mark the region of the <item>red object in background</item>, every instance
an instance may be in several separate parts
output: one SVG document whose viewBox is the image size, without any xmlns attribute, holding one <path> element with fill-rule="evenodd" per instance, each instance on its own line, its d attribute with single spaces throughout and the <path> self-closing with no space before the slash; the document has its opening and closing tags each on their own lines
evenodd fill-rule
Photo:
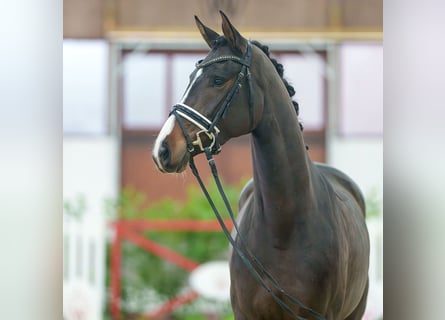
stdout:
<svg viewBox="0 0 445 320">
<path fill-rule="evenodd" d="M 220 232 L 221 228 L 217 220 L 118 220 L 110 224 L 114 228 L 115 234 L 112 244 L 111 253 L 111 271 L 110 282 L 111 290 L 110 309 L 112 319 L 116 320 L 120 319 L 121 281 L 120 283 L 121 271 L 121 244 L 124 240 L 129 241 L 143 249 L 184 269 L 190 272 L 198 266 L 198 263 L 158 243 L 146 238 L 141 232 L 150 230 L 165 231 Z M 147 316 L 148 319 L 155 319 L 170 313 L 179 307 L 196 299 L 200 295 L 192 290 L 173 298 L 165 303 L 156 310 Z M 229 220 L 225 220 L 225 224 L 230 230 L 234 224 Z"/>
</svg>

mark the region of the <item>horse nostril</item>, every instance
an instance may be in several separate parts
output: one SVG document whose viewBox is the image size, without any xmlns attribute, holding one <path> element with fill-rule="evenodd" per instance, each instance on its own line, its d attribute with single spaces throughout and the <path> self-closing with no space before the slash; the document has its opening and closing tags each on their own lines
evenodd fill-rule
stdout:
<svg viewBox="0 0 445 320">
<path fill-rule="evenodd" d="M 168 164 L 170 160 L 170 154 L 171 156 L 170 150 L 167 143 L 164 140 L 161 145 L 159 151 L 159 157 L 163 164 Z"/>
</svg>

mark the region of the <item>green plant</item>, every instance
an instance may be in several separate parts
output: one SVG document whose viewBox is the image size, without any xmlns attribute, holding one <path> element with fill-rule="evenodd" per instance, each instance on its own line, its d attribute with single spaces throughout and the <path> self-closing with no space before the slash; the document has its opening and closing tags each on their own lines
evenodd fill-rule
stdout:
<svg viewBox="0 0 445 320">
<path fill-rule="evenodd" d="M 80 220 L 84 214 L 87 208 L 85 196 L 84 194 L 78 194 L 73 200 L 73 198 L 68 200 L 64 198 L 63 205 L 63 211 L 65 215 L 73 218 L 76 220 Z"/>
<path fill-rule="evenodd" d="M 123 242 L 122 247 L 122 303 L 124 312 L 141 312 L 147 305 L 156 304 L 156 300 L 163 301 L 177 295 L 181 289 L 187 286 L 188 272 L 128 242 Z M 129 220 L 140 219 L 158 220 L 175 219 L 188 219 L 211 220 L 215 219 L 214 214 L 200 188 L 195 185 L 188 185 L 187 190 L 187 199 L 184 203 L 173 199 L 164 199 L 145 207 L 146 199 L 144 195 L 133 189 L 125 189 L 117 201 L 109 204 L 114 214 L 119 219 Z M 227 259 L 227 251 L 229 247 L 229 243 L 222 232 L 191 232 L 149 231 L 143 233 L 147 238 L 174 250 L 188 258 L 201 263 L 212 260 L 221 259 Z M 225 192 L 234 211 L 236 212 L 238 197 L 244 184 L 242 183 L 237 186 L 224 185 Z M 210 195 L 224 218 L 228 218 L 229 216 L 216 186 L 212 183 L 208 183 Z M 154 290 L 156 294 L 148 294 L 150 290 Z M 180 319 L 187 319 L 184 314 Z"/>
<path fill-rule="evenodd" d="M 376 189 L 374 189 L 367 195 L 366 200 L 366 218 L 371 218 L 378 217 L 382 212 L 382 200 L 378 193 Z"/>
</svg>

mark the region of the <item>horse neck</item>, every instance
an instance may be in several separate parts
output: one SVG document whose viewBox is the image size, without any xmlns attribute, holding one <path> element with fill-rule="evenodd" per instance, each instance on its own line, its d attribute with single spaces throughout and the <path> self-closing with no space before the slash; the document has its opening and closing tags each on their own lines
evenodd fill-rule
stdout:
<svg viewBox="0 0 445 320">
<path fill-rule="evenodd" d="M 284 86 L 281 81 L 275 87 L 269 87 L 270 92 L 279 92 L 283 94 L 273 94 L 266 96 L 262 118 L 252 134 L 252 154 L 254 170 L 254 176 L 256 192 L 255 196 L 257 210 L 262 211 L 262 215 L 266 222 L 277 237 L 284 240 L 292 233 L 294 226 L 304 222 L 306 213 L 311 200 L 310 174 L 309 169 L 311 164 L 306 149 L 295 110 Z"/>
</svg>

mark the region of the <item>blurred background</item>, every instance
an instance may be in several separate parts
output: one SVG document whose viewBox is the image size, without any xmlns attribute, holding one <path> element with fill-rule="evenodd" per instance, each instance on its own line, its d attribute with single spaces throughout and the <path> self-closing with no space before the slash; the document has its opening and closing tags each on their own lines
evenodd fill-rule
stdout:
<svg viewBox="0 0 445 320">
<path fill-rule="evenodd" d="M 227 261 L 228 241 L 211 223 L 201 225 L 195 221 L 213 222 L 213 215 L 192 174 L 168 175 L 158 173 L 151 159 L 152 145 L 173 104 L 180 100 L 196 61 L 204 57 L 208 49 L 196 28 L 193 16 L 197 15 L 207 25 L 219 32 L 221 22 L 218 10 L 223 10 L 243 35 L 269 45 L 273 57 L 284 65 L 284 74 L 296 90 L 295 99 L 300 103 L 300 118 L 304 126 L 304 138 L 313 160 L 327 163 L 344 171 L 358 183 L 367 199 L 369 228 L 371 237 L 370 291 L 365 319 L 380 319 L 383 315 L 383 248 L 382 224 L 383 164 L 383 94 L 382 1 L 372 0 L 237 0 L 64 0 L 63 83 L 63 172 L 64 224 L 63 236 L 64 258 L 64 319 L 232 319 L 231 310 L 222 284 L 222 297 L 198 295 L 190 286 L 189 273 L 209 261 Z M 215 159 L 231 203 L 236 207 L 237 197 L 243 185 L 252 175 L 249 136 L 230 140 Z M 211 193 L 217 196 L 202 157 L 196 162 L 210 186 Z M 220 271 L 201 281 L 226 280 L 225 273 Z"/>
</svg>

